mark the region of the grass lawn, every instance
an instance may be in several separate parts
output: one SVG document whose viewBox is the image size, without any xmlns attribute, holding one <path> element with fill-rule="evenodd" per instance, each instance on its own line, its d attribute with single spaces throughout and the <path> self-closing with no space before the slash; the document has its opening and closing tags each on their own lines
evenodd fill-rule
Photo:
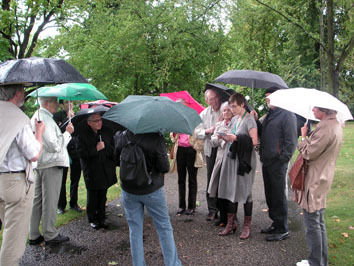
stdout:
<svg viewBox="0 0 354 266">
<path fill-rule="evenodd" d="M 330 265 L 336 265 L 340 266 L 345 265 L 354 265 L 354 123 L 347 123 L 347 124 L 344 130 L 344 142 L 341 149 L 340 155 L 337 161 L 335 177 L 331 191 L 328 197 L 326 213 L 326 219 L 329 248 L 329 261 Z"/>
</svg>

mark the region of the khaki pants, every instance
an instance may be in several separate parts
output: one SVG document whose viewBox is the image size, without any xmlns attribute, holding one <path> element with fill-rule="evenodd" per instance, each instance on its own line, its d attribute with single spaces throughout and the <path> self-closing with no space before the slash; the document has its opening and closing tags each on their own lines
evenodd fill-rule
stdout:
<svg viewBox="0 0 354 266">
<path fill-rule="evenodd" d="M 30 223 L 30 228 L 29 239 L 34 240 L 41 236 L 39 229 L 40 223 L 42 224 L 42 233 L 45 241 L 53 240 L 59 233 L 55 226 L 56 219 L 57 215 L 56 211 L 62 182 L 63 169 L 56 167 L 49 167 L 51 168 L 39 169 L 34 170 L 36 174 L 35 185 L 35 189 L 33 202 L 33 206 Z"/>
<path fill-rule="evenodd" d="M 3 225 L 3 237 L 0 255 L 0 266 L 18 265 L 21 258 L 25 250 L 27 237 L 29 228 L 29 223 L 33 200 L 34 188 L 32 184 L 27 192 L 28 187 L 26 185 L 24 173 L 14 173 L 10 174 L 0 174 L 0 215 Z"/>
</svg>

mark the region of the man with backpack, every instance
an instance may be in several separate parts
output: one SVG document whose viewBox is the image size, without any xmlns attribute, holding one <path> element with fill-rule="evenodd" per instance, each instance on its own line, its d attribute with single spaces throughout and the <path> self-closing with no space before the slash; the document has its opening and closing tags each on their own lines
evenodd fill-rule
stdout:
<svg viewBox="0 0 354 266">
<path fill-rule="evenodd" d="M 120 167 L 120 173 L 122 192 L 122 200 L 124 207 L 126 217 L 129 227 L 131 252 L 133 265 L 145 265 L 143 239 L 144 206 L 153 220 L 158 234 L 163 255 L 165 265 L 182 265 L 178 257 L 173 234 L 173 229 L 170 221 L 164 188 L 164 173 L 169 172 L 169 164 L 166 147 L 163 136 L 158 133 L 148 133 L 135 135 L 128 130 L 117 132 L 114 137 L 115 141 L 115 149 L 117 162 Z"/>
</svg>

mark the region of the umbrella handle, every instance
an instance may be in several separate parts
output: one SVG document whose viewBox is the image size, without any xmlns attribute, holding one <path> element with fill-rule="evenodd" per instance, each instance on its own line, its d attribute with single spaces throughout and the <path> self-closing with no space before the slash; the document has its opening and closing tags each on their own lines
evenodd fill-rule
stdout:
<svg viewBox="0 0 354 266">
<path fill-rule="evenodd" d="M 36 90 L 37 98 L 36 96 L 37 105 L 40 106 L 39 104 L 38 91 L 38 87 Z M 40 109 L 38 109 L 38 122 L 41 122 L 39 112 Z"/>
</svg>

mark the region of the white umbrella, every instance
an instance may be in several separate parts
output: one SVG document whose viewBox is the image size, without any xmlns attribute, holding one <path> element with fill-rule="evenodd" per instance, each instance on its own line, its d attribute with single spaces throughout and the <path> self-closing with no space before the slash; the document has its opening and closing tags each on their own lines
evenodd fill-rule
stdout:
<svg viewBox="0 0 354 266">
<path fill-rule="evenodd" d="M 326 92 L 315 89 L 299 88 L 291 88 L 293 89 L 278 90 L 268 96 L 271 105 L 279 107 L 290 111 L 300 115 L 308 119 L 313 120 L 317 120 L 314 116 L 312 110 L 313 107 L 320 107 L 337 111 L 337 120 L 342 123 L 347 120 L 352 120 L 353 118 L 347 105 L 342 102 L 335 97 L 330 94 Z"/>
</svg>

